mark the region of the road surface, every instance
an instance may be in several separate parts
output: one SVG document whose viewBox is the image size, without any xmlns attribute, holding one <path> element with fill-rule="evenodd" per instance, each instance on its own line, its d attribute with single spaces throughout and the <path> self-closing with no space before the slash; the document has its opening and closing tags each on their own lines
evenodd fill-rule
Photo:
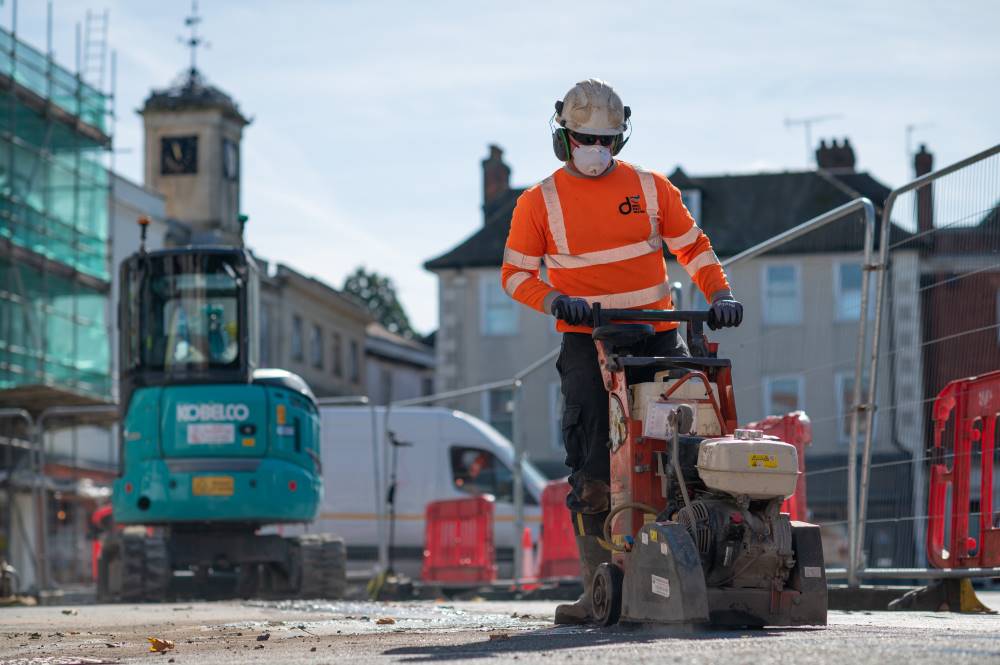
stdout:
<svg viewBox="0 0 1000 665">
<path fill-rule="evenodd" d="M 321 664 L 446 663 L 471 662 L 487 664 L 571 662 L 575 665 L 623 663 L 736 664 L 841 664 L 858 665 L 972 663 L 1000 663 L 1000 616 L 874 612 L 831 612 L 829 627 L 675 633 L 652 629 L 552 627 L 553 602 L 425 602 L 393 603 L 296 601 L 279 603 L 204 602 L 169 604 L 10 608 L 0 609 L 0 662 L 4 665 L 96 663 L 224 664 L 243 663 Z M 162 654 L 149 653 L 148 636 L 173 641 L 174 648 Z M 1000 592 L 979 595 L 988 605 L 1000 609 Z"/>
</svg>

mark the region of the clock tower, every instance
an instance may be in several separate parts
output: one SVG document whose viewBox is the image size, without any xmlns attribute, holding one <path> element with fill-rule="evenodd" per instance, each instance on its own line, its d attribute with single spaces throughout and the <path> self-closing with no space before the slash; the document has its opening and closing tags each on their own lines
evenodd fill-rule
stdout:
<svg viewBox="0 0 1000 665">
<path fill-rule="evenodd" d="M 164 195 L 167 216 L 183 223 L 191 229 L 191 244 L 213 244 L 242 245 L 242 227 L 238 219 L 240 214 L 241 140 L 243 128 L 250 123 L 229 95 L 207 83 L 195 65 L 196 50 L 201 41 L 195 29 L 200 19 L 195 12 L 186 22 L 191 28 L 191 37 L 186 41 L 191 48 L 191 64 L 174 85 L 151 93 L 140 111 L 144 124 L 144 185 Z"/>
</svg>

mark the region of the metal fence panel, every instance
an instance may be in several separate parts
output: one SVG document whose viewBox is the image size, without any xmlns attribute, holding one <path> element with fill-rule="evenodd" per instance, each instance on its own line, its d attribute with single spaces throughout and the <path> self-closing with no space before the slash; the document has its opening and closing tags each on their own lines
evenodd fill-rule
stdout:
<svg viewBox="0 0 1000 665">
<path fill-rule="evenodd" d="M 879 236 L 879 263 L 887 268 L 880 273 L 876 311 L 879 335 L 873 342 L 869 391 L 874 388 L 874 411 L 865 414 L 870 423 L 871 462 L 863 464 L 858 518 L 863 536 L 858 542 L 859 558 L 874 579 L 930 576 L 925 552 L 928 522 L 927 487 L 933 437 L 932 411 L 937 394 L 952 380 L 1000 369 L 1000 145 L 895 189 L 887 200 Z M 970 524 L 976 522 L 980 511 L 977 480 L 973 486 Z M 978 479 L 979 457 L 974 454 L 972 474 Z M 1000 478 L 994 478 L 994 497 L 1000 489 Z M 952 464 L 947 449 L 941 462 Z M 979 539 L 974 524 L 972 537 Z"/>
</svg>

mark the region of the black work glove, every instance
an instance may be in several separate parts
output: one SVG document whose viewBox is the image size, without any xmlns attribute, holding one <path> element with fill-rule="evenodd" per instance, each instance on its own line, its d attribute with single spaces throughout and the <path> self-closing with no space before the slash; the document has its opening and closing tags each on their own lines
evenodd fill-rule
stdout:
<svg viewBox="0 0 1000 665">
<path fill-rule="evenodd" d="M 743 306 L 731 295 L 725 295 L 716 298 L 713 302 L 710 308 L 713 316 L 708 323 L 710 329 L 715 330 L 727 327 L 738 327 L 742 321 L 743 315 Z"/>
<path fill-rule="evenodd" d="M 590 323 L 591 317 L 591 308 L 588 302 L 581 298 L 574 298 L 564 295 L 560 295 L 554 299 L 551 305 L 551 313 L 558 319 L 562 320 L 571 325 L 581 325 Z"/>
</svg>

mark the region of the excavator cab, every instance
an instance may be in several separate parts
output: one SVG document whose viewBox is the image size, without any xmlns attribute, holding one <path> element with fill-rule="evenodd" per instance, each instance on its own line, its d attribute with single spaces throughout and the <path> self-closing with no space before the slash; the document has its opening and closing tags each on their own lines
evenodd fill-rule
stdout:
<svg viewBox="0 0 1000 665">
<path fill-rule="evenodd" d="M 120 349 L 123 409 L 127 409 L 130 397 L 136 388 L 176 384 L 219 384 L 250 383 L 257 365 L 257 317 L 250 314 L 258 310 L 259 276 L 255 262 L 246 250 L 226 247 L 190 247 L 152 252 L 138 252 L 121 265 L 120 328 L 122 334 Z"/>
</svg>

